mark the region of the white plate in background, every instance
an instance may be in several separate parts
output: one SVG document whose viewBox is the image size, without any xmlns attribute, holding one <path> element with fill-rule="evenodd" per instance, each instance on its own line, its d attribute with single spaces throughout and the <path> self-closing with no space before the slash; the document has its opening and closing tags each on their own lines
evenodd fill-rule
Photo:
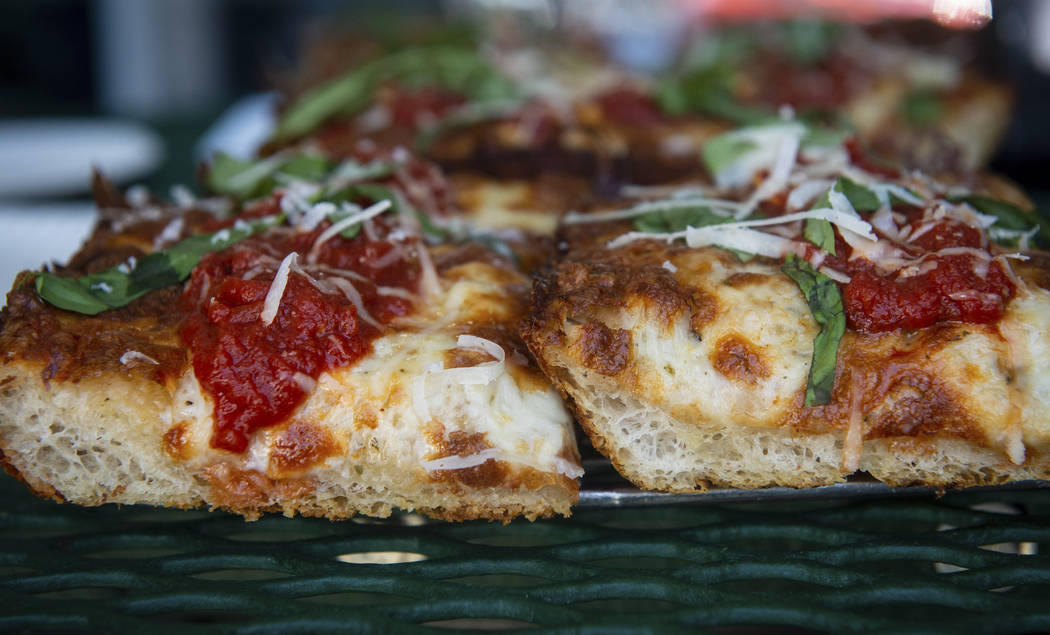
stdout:
<svg viewBox="0 0 1050 635">
<path fill-rule="evenodd" d="M 147 127 L 132 121 L 84 118 L 80 119 L 0 119 L 0 198 L 59 197 L 83 193 L 90 190 L 92 168 L 97 167 L 116 183 L 126 183 L 149 174 L 160 165 L 164 157 L 164 145 L 159 135 Z"/>
<path fill-rule="evenodd" d="M 39 270 L 44 263 L 55 261 L 65 263 L 88 235 L 96 220 L 95 205 L 88 201 L 41 204 L 17 204 L 0 202 L 0 271 L 0 284 L 5 298 L 16 275 L 26 269 Z"/>
</svg>

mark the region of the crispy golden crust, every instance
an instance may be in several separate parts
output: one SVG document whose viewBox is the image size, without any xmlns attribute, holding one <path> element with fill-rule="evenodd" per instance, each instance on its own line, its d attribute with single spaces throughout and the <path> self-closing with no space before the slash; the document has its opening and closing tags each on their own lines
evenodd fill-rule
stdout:
<svg viewBox="0 0 1050 635">
<path fill-rule="evenodd" d="M 47 304 L 36 294 L 31 275 L 22 275 L 7 297 L 7 304 L 3 311 L 0 345 L 5 363 L 21 360 L 39 361 L 44 364 L 42 378 L 46 381 L 77 381 L 85 377 L 111 373 L 129 373 L 163 384 L 182 373 L 188 364 L 188 355 L 178 338 L 177 327 L 182 315 L 171 310 L 178 296 L 178 289 L 174 287 L 150 294 L 122 308 L 91 317 L 73 314 Z M 129 351 L 136 351 L 151 358 L 156 364 L 124 364 L 120 358 Z"/>
<path fill-rule="evenodd" d="M 338 369 L 318 379 L 319 386 L 289 421 L 257 431 L 252 449 L 240 455 L 212 448 L 210 400 L 193 378 L 189 355 L 179 336 L 178 286 L 153 292 L 123 308 L 90 317 L 50 307 L 37 296 L 30 275 L 23 276 L 8 297 L 0 331 L 4 354 L 0 368 L 0 465 L 40 496 L 78 504 L 147 503 L 181 507 L 211 506 L 255 518 L 268 511 L 341 518 L 362 514 L 385 516 L 398 506 L 450 520 L 531 518 L 568 513 L 578 494 L 577 481 L 544 463 L 507 454 L 507 437 L 490 443 L 483 432 L 470 432 L 476 421 L 459 393 L 442 397 L 460 410 L 432 412 L 431 426 L 449 425 L 449 432 L 427 437 L 425 420 L 418 424 L 413 378 L 436 361 L 450 371 L 497 363 L 493 356 L 456 345 L 459 334 L 479 337 L 501 347 L 507 356 L 499 388 L 530 404 L 556 402 L 548 383 L 528 357 L 516 329 L 526 306 L 528 279 L 503 258 L 473 243 L 436 248 L 432 255 L 443 287 L 459 301 L 436 294 L 418 313 L 403 318 L 384 341 L 394 359 L 366 357 L 357 364 L 372 363 L 367 373 Z M 103 223 L 81 253 L 83 270 L 95 270 L 122 250 L 111 247 L 126 238 L 147 247 L 163 226 L 138 227 L 122 239 L 120 230 Z M 548 422 L 563 432 L 565 445 L 553 449 L 570 473 L 580 464 L 564 412 Z M 471 465 L 470 455 L 486 449 L 505 453 Z M 441 459 L 453 461 L 448 469 L 428 469 L 425 463 Z M 143 354 L 157 363 L 126 357 L 128 350 Z M 436 449 L 430 456 L 413 455 L 429 443 Z M 373 388 L 368 377 L 389 374 Z M 543 443 L 559 440 L 541 430 Z"/>
<path fill-rule="evenodd" d="M 1043 472 L 1039 427 L 1020 423 L 1027 396 L 1014 387 L 1020 361 L 1011 342 L 993 325 L 946 323 L 915 331 L 900 330 L 877 334 L 847 333 L 839 346 L 833 394 L 827 406 L 804 407 L 805 378 L 778 385 L 783 348 L 808 350 L 814 332 L 803 330 L 773 347 L 753 339 L 779 323 L 740 313 L 739 297 L 759 299 L 787 279 L 776 267 L 742 263 L 718 249 L 689 250 L 643 241 L 618 249 L 580 249 L 542 272 L 534 282 L 531 316 L 522 329 L 525 342 L 567 400 L 596 448 L 638 486 L 670 490 L 703 489 L 709 485 L 754 486 L 763 484 L 816 485 L 842 478 L 851 452 L 859 453 L 861 466 L 887 482 L 951 486 L 997 483 Z M 638 460 L 622 437 L 645 420 L 666 420 L 679 437 L 691 429 L 708 429 L 716 440 L 726 435 L 794 438 L 801 449 L 812 439 L 830 440 L 834 447 L 820 460 L 835 464 L 831 473 L 762 479 L 702 470 L 682 480 L 655 478 Z M 1036 253 L 1017 270 L 1029 283 L 1045 288 L 1050 261 Z M 731 394 L 743 395 L 729 415 L 716 415 L 713 403 L 734 399 Z M 683 394 L 676 386 L 691 381 L 707 387 L 705 394 Z M 962 468 L 931 470 L 927 463 L 943 464 L 953 451 Z M 798 291 L 790 285 L 773 294 L 784 302 Z M 775 395 L 771 410 L 757 410 L 770 389 Z M 734 323 L 764 323 L 745 334 Z M 856 448 L 847 439 L 851 426 L 859 426 Z M 659 431 L 641 434 L 637 452 Z M 901 460 L 920 467 L 903 469 Z"/>
</svg>

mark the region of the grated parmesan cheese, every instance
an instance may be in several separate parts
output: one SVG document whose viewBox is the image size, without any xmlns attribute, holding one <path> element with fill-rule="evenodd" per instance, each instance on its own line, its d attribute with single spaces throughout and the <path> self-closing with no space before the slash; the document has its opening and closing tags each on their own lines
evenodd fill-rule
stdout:
<svg viewBox="0 0 1050 635">
<path fill-rule="evenodd" d="M 264 306 L 260 314 L 260 319 L 264 325 L 269 326 L 275 318 L 288 281 L 289 271 L 292 266 L 297 263 L 298 256 L 296 252 L 291 252 L 284 258 L 279 266 L 271 285 L 264 300 Z"/>
<path fill-rule="evenodd" d="M 391 207 L 391 200 L 384 200 L 378 202 L 359 212 L 350 215 L 333 224 L 323 232 L 316 240 L 311 248 L 307 258 L 308 262 L 312 262 L 316 261 L 317 254 L 324 243 L 352 225 L 359 223 L 379 215 L 387 210 Z"/>
<path fill-rule="evenodd" d="M 135 362 L 143 362 L 150 363 L 154 365 L 159 365 L 159 362 L 145 354 L 135 350 L 128 350 L 118 359 L 122 365 L 131 365 Z"/>
</svg>

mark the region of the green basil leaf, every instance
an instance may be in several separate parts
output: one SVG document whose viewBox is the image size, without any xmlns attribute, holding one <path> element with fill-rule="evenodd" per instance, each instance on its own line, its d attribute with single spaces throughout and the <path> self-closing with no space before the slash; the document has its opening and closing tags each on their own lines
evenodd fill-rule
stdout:
<svg viewBox="0 0 1050 635">
<path fill-rule="evenodd" d="M 663 209 L 657 209 L 633 218 L 633 227 L 638 231 L 649 233 L 671 233 L 683 231 L 689 227 L 700 227 L 731 222 L 736 219 L 714 213 L 710 208 L 703 206 L 692 207 L 670 207 Z M 754 254 L 733 249 L 726 249 L 736 256 L 742 262 L 746 262 L 754 258 Z M 761 218 L 760 214 L 752 214 L 747 218 L 752 219 Z"/>
<path fill-rule="evenodd" d="M 967 203 L 980 213 L 993 216 L 997 219 L 994 226 L 1007 230 L 1024 231 L 1029 231 L 1038 225 L 1039 229 L 1034 237 L 1037 244 L 1045 248 L 1050 247 L 1050 219 L 1036 210 L 1026 211 L 1008 202 L 990 197 L 978 195 L 966 195 L 948 198 L 949 202 L 960 203 Z"/>
<path fill-rule="evenodd" d="M 697 206 L 695 207 L 671 207 L 664 209 L 660 209 L 635 217 L 633 221 L 634 228 L 638 231 L 649 233 L 670 233 L 682 231 L 689 227 L 698 227 L 729 222 L 732 218 L 716 214 L 707 207 Z"/>
<path fill-rule="evenodd" d="M 695 113 L 724 118 L 738 125 L 754 125 L 771 122 L 778 119 L 775 112 L 766 108 L 750 106 L 741 103 L 734 97 L 732 89 L 732 69 L 722 65 L 697 69 L 675 77 L 667 78 L 657 84 L 654 97 L 665 113 L 673 115 Z"/>
<path fill-rule="evenodd" d="M 63 277 L 44 272 L 36 275 L 34 282 L 36 290 L 39 296 L 56 307 L 75 312 L 88 315 L 95 315 L 111 308 L 109 304 L 95 297 L 90 290 L 73 278 Z"/>
<path fill-rule="evenodd" d="M 233 196 L 241 200 L 245 200 L 262 196 L 272 191 L 279 181 L 300 180 L 318 181 L 323 179 L 331 169 L 330 161 L 321 156 L 309 154 L 301 154 L 288 157 L 275 156 L 257 161 L 242 161 L 223 153 L 218 153 L 212 158 L 206 183 L 214 192 Z"/>
<path fill-rule="evenodd" d="M 348 226 L 339 232 L 339 235 L 347 239 L 352 239 L 359 235 L 361 230 L 361 223 L 356 223 Z M 326 216 L 327 220 L 333 224 L 337 223 L 347 217 L 349 217 L 347 213 L 340 211 Z"/>
<path fill-rule="evenodd" d="M 845 331 L 845 316 L 840 292 L 835 281 L 820 273 L 807 263 L 792 254 L 788 256 L 781 270 L 797 284 L 805 297 L 814 318 L 821 326 L 821 330 L 814 340 L 814 348 L 805 400 L 805 407 L 829 403 L 834 384 L 835 368 L 838 345 Z"/>
<path fill-rule="evenodd" d="M 880 203 L 875 193 L 866 187 L 860 185 L 845 177 L 841 177 L 812 206 L 812 209 L 831 208 L 829 193 L 833 190 L 843 193 L 854 208 L 859 211 L 875 211 L 880 207 Z M 836 255 L 834 229 L 831 223 L 824 219 L 811 219 L 806 219 L 803 235 L 806 240 L 832 255 Z"/>
<path fill-rule="evenodd" d="M 807 240 L 821 249 L 832 255 L 836 255 L 835 244 L 835 236 L 834 229 L 830 222 L 824 219 L 810 218 L 805 221 L 803 236 Z"/>
<path fill-rule="evenodd" d="M 922 127 L 930 126 L 938 122 L 943 114 L 944 106 L 941 99 L 933 92 L 926 90 L 921 90 L 910 93 L 901 103 L 900 110 L 901 114 L 910 125 Z"/>
<path fill-rule="evenodd" d="M 727 250 L 734 254 L 740 262 L 745 263 L 755 258 L 755 254 L 734 249 L 727 248 Z"/>
<path fill-rule="evenodd" d="M 701 150 L 701 157 L 705 166 L 710 174 L 716 177 L 735 163 L 742 157 L 757 147 L 753 141 L 729 133 L 716 136 L 705 142 Z"/>
<path fill-rule="evenodd" d="M 168 253 L 159 250 L 140 259 L 129 275 L 129 283 L 128 287 L 132 295 L 139 294 L 177 284 L 182 278 L 174 266 Z"/>
<path fill-rule="evenodd" d="M 345 74 L 305 94 L 292 104 L 278 123 L 274 139 L 281 142 L 308 134 L 336 114 L 354 115 L 371 103 L 374 91 L 385 82 L 394 81 L 407 86 L 441 86 L 475 101 L 483 101 L 516 97 L 517 90 L 509 80 L 500 74 L 472 49 L 456 46 L 431 46 L 401 50 L 359 66 Z"/>
<path fill-rule="evenodd" d="M 35 283 L 37 292 L 40 297 L 56 307 L 88 315 L 95 315 L 105 310 L 124 306 L 149 292 L 173 285 L 185 279 L 206 253 L 222 250 L 251 235 L 284 221 L 283 214 L 246 223 L 243 227 L 231 227 L 212 234 L 202 234 L 185 239 L 167 249 L 154 252 L 137 261 L 133 266 L 122 264 L 100 273 L 91 274 L 78 278 L 63 277 L 48 273 L 37 273 Z"/>
<path fill-rule="evenodd" d="M 880 205 L 879 199 L 873 191 L 845 177 L 840 177 L 833 186 L 833 189 L 844 194 L 856 211 L 875 211 L 879 209 Z"/>
<path fill-rule="evenodd" d="M 243 200 L 250 198 L 255 191 L 259 189 L 263 182 L 268 179 L 277 167 L 277 162 L 271 159 L 257 162 L 247 161 L 242 161 L 224 153 L 217 153 L 211 160 L 206 181 L 209 188 L 216 193 L 231 195 Z"/>
<path fill-rule="evenodd" d="M 308 155 L 304 154 L 292 156 L 280 166 L 276 173 L 278 177 L 283 176 L 290 177 L 294 179 L 315 182 L 323 180 L 329 173 L 332 167 L 330 161 L 324 157 L 317 155 Z"/>
<path fill-rule="evenodd" d="M 384 178 L 394 173 L 397 168 L 396 164 L 391 162 L 375 160 L 367 163 L 362 163 L 353 159 L 346 159 L 339 164 L 329 176 L 331 181 L 346 183 L 356 183 Z"/>
</svg>

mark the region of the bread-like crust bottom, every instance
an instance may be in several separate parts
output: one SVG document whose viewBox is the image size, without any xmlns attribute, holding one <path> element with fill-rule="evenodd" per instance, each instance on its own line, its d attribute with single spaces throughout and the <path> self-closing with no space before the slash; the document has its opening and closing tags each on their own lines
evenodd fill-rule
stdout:
<svg viewBox="0 0 1050 635">
<path fill-rule="evenodd" d="M 92 507 L 106 503 L 145 504 L 182 508 L 207 507 L 227 510 L 254 520 L 267 511 L 342 519 L 361 514 L 386 518 L 395 507 L 446 520 L 486 519 L 507 522 L 518 515 L 531 519 L 559 514 L 568 515 L 578 495 L 574 482 L 566 477 L 562 485 L 548 485 L 533 489 L 509 486 L 473 487 L 421 478 L 419 472 L 380 457 L 354 460 L 354 470 L 336 460 L 288 477 L 272 478 L 256 470 L 244 469 L 237 456 L 216 452 L 205 462 L 186 462 L 173 459 L 165 434 L 171 425 L 170 394 L 161 384 L 119 376 L 89 377 L 76 382 L 43 383 L 36 363 L 13 363 L 0 367 L 0 464 L 40 497 Z"/>
<path fill-rule="evenodd" d="M 670 492 L 706 491 L 709 487 L 761 488 L 774 486 L 813 487 L 844 482 L 849 473 L 842 472 L 844 432 L 813 434 L 778 428 L 690 423 L 648 406 L 628 392 L 618 391 L 592 373 L 582 374 L 547 364 L 546 370 L 563 393 L 597 450 L 609 458 L 622 476 L 641 488 Z M 921 486 L 945 488 L 1001 484 L 1013 481 L 1050 477 L 1050 460 L 1032 457 L 1024 466 L 1013 465 L 1004 454 L 955 439 L 876 438 L 864 442 L 860 470 L 891 486 Z"/>
</svg>

